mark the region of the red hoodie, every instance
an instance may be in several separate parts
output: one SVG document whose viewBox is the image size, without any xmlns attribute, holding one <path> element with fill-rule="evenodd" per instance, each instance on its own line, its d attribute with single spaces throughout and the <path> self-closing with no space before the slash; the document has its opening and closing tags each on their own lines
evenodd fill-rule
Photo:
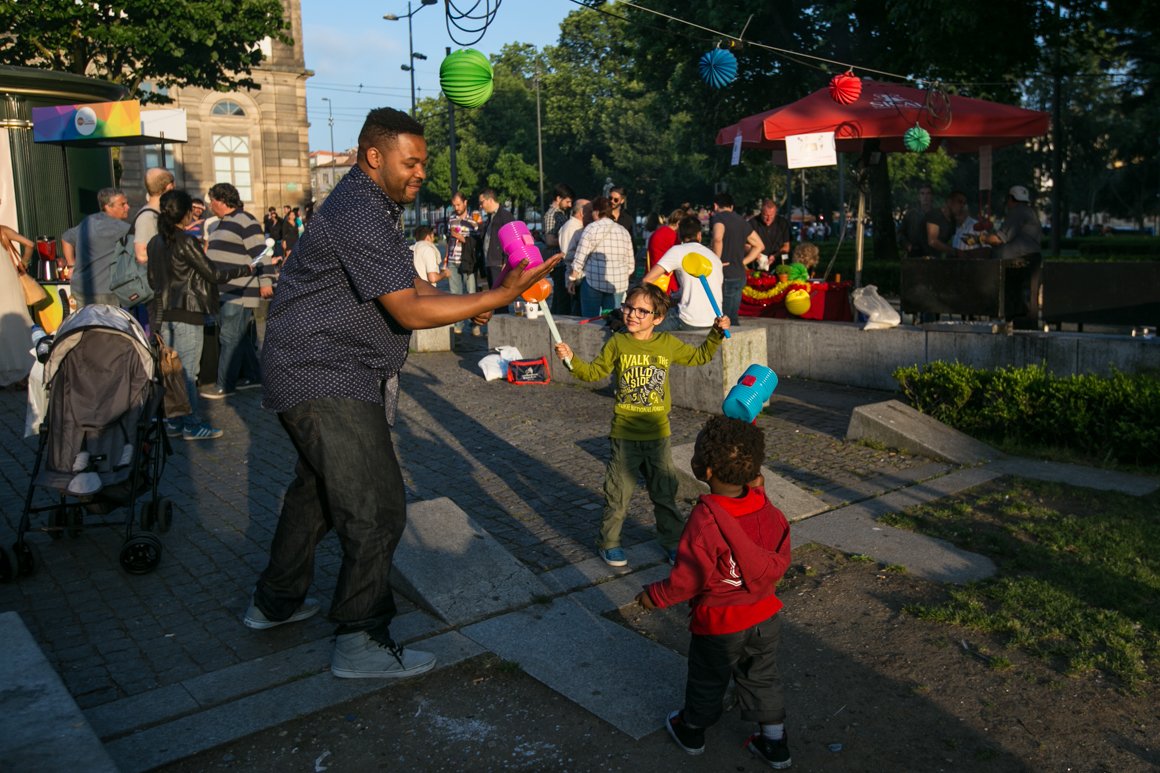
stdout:
<svg viewBox="0 0 1160 773">
<path fill-rule="evenodd" d="M 685 527 L 678 547 L 676 563 L 668 579 L 648 586 L 646 590 L 656 606 L 662 608 L 691 600 L 690 630 L 695 634 L 718 635 L 742 631 L 767 619 L 781 609 L 782 604 L 775 594 L 776 585 L 789 566 L 791 552 L 789 526 L 783 514 L 769 503 L 763 488 L 750 488 L 742 497 L 734 498 L 710 494 L 701 496 Z"/>
</svg>

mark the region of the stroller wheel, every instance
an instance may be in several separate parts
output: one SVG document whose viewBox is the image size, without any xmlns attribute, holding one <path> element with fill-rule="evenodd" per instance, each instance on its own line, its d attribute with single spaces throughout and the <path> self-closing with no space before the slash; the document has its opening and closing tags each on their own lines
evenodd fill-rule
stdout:
<svg viewBox="0 0 1160 773">
<path fill-rule="evenodd" d="M 17 571 L 18 565 L 15 552 L 5 547 L 0 547 L 0 583 L 7 583 L 15 580 L 17 576 Z"/>
<path fill-rule="evenodd" d="M 120 562 L 123 568 L 130 574 L 146 574 L 154 570 L 160 561 L 162 546 L 160 541 L 156 536 L 146 533 L 139 533 L 129 539 L 124 543 L 120 552 Z"/>
<path fill-rule="evenodd" d="M 36 550 L 32 544 L 22 541 L 17 541 L 13 546 L 12 551 L 15 557 L 15 563 L 18 576 L 23 577 L 31 576 L 35 572 L 40 560 Z"/>
<path fill-rule="evenodd" d="M 163 498 L 157 501 L 156 506 L 155 520 L 158 531 L 163 534 L 167 533 L 171 527 L 173 515 L 173 502 L 167 498 Z"/>
</svg>

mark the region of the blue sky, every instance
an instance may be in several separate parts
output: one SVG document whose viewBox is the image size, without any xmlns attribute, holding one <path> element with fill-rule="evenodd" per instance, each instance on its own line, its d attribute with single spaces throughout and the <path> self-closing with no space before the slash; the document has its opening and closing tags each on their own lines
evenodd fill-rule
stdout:
<svg viewBox="0 0 1160 773">
<path fill-rule="evenodd" d="M 305 64 L 315 75 L 307 81 L 307 109 L 310 122 L 310 151 L 330 149 L 328 106 L 334 118 L 334 146 L 337 151 L 354 146 L 366 112 L 374 107 L 389 106 L 404 110 L 410 109 L 410 75 L 399 68 L 408 61 L 407 20 L 387 21 L 381 17 L 386 14 L 406 15 L 406 0 L 301 0 Z M 508 43 L 523 42 L 541 47 L 556 43 L 561 20 L 578 6 L 569 0 L 502 0 L 494 20 L 480 41 L 471 46 L 490 56 Z M 436 5 L 424 7 L 413 16 L 414 51 L 427 55 L 427 61 L 416 61 L 415 79 L 417 100 L 439 93 L 438 70 L 447 46 L 461 48 L 448 35 L 442 0 Z M 456 0 L 460 7 L 469 8 L 475 0 Z M 465 34 L 455 31 L 458 40 L 470 40 Z M 412 8 L 419 8 L 419 0 L 413 0 Z"/>
</svg>

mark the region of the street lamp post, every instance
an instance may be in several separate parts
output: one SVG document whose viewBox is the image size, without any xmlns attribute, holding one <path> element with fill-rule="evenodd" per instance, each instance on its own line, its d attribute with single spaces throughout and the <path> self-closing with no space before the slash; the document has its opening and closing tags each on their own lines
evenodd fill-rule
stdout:
<svg viewBox="0 0 1160 773">
<path fill-rule="evenodd" d="M 336 170 L 335 157 L 334 134 L 333 130 L 334 122 L 332 114 L 332 101 L 328 96 L 320 98 L 328 103 L 328 120 L 330 140 L 330 163 L 329 188 L 334 189 Z"/>
<path fill-rule="evenodd" d="M 448 99 L 449 145 L 450 169 L 450 189 L 453 194 L 458 190 L 458 180 L 456 150 L 456 140 L 454 116 L 454 104 Z M 447 57 L 451 54 L 451 49 L 448 45 L 445 49 Z"/>
<path fill-rule="evenodd" d="M 412 3 L 408 0 L 408 11 L 405 15 L 385 14 L 383 18 L 389 21 L 397 21 L 405 18 L 408 23 L 409 64 L 403 65 L 400 69 L 410 72 L 411 98 L 411 116 L 415 117 L 416 105 L 416 97 L 414 71 L 414 60 L 427 60 L 425 55 L 415 53 L 413 47 L 413 38 L 412 17 L 424 7 L 437 4 L 439 0 L 421 0 L 420 8 L 412 10 Z"/>
<path fill-rule="evenodd" d="M 437 4 L 439 0 L 420 0 L 420 7 L 413 10 L 410 0 L 408 0 L 408 10 L 405 15 L 385 14 L 383 18 L 389 21 L 397 21 L 405 17 L 408 23 L 408 37 L 409 59 L 408 64 L 400 66 L 402 70 L 410 72 L 411 100 L 411 115 L 414 119 L 416 113 L 416 95 L 414 65 L 416 60 L 427 60 L 426 56 L 420 53 L 416 53 L 413 48 L 413 36 L 412 17 L 424 7 Z M 415 223 L 418 224 L 420 211 L 419 196 L 416 197 L 413 207 Z"/>
</svg>

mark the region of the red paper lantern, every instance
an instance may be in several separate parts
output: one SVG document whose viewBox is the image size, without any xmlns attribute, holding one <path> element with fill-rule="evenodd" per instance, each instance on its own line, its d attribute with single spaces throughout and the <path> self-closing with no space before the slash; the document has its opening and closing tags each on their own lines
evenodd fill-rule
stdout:
<svg viewBox="0 0 1160 773">
<path fill-rule="evenodd" d="M 860 97 L 862 90 L 862 80 L 854 75 L 852 71 L 836 75 L 831 79 L 829 87 L 831 99 L 840 104 L 850 104 L 856 101 Z"/>
</svg>

